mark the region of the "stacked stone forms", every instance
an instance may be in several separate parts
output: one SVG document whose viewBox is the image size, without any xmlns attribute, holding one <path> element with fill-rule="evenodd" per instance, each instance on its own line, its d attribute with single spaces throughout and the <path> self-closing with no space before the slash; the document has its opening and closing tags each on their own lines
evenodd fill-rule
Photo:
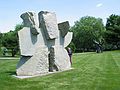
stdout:
<svg viewBox="0 0 120 90">
<path fill-rule="evenodd" d="M 21 16 L 22 20 L 23 18 L 24 28 L 18 32 L 19 38 L 19 42 L 21 54 L 21 58 L 19 62 L 18 63 L 16 73 L 20 76 L 30 76 L 42 74 L 46 74 L 50 72 L 58 71 L 62 71 L 67 70 L 71 68 L 69 57 L 65 48 L 71 42 L 72 38 L 72 32 L 68 32 L 69 30 L 69 23 L 68 21 L 61 23 L 57 24 L 56 14 L 54 13 L 49 12 L 45 11 L 41 11 L 38 15 L 38 18 L 37 15 L 35 13 L 31 12 L 27 12 L 22 14 Z"/>
</svg>

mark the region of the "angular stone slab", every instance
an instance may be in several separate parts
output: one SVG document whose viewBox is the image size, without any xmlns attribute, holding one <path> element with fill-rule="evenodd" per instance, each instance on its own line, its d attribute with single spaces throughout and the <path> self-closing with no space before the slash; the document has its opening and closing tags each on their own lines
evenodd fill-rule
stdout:
<svg viewBox="0 0 120 90">
<path fill-rule="evenodd" d="M 68 32 L 64 39 L 64 47 L 67 47 L 70 43 L 72 39 L 73 33 L 74 32 Z"/>
<path fill-rule="evenodd" d="M 19 39 L 19 43 L 21 55 L 26 56 L 30 56 L 34 55 L 35 51 L 36 48 L 40 46 L 46 46 L 44 45 L 48 43 L 47 42 L 45 38 L 45 37 L 40 29 L 38 29 L 39 33 L 40 34 L 36 35 L 32 34 L 30 28 L 28 27 L 24 27 L 23 29 L 18 32 Z"/>
<path fill-rule="evenodd" d="M 33 45 L 33 44 L 31 40 L 31 37 L 33 39 L 31 36 L 30 28 L 28 27 L 24 27 L 23 29 L 18 32 L 19 39 L 19 43 L 21 55 L 28 56 L 32 56 L 35 51 L 33 49 L 32 51 Z"/>
<path fill-rule="evenodd" d="M 36 14 L 32 12 L 27 12 L 23 13 L 20 17 L 23 19 L 23 23 L 25 27 L 30 27 L 34 25 L 38 25 L 37 24 L 36 20 L 37 22 Z"/>
<path fill-rule="evenodd" d="M 69 30 L 70 26 L 68 21 L 64 22 L 60 23 L 59 22 L 58 27 L 63 38 L 64 37 L 65 37 Z"/>
<path fill-rule="evenodd" d="M 25 57 L 27 56 L 22 56 L 17 66 L 17 71 L 16 72 L 18 76 L 31 76 L 35 75 L 40 74 L 48 73 L 49 69 L 48 56 L 48 52 L 49 54 L 48 49 L 47 47 L 39 47 L 38 49 L 37 47 L 35 54 L 31 57 L 29 56 Z"/>
<path fill-rule="evenodd" d="M 58 37 L 58 28 L 57 23 L 56 14 L 55 13 L 51 13 L 46 11 L 42 11 L 37 15 L 39 15 L 39 19 L 40 25 L 39 27 L 43 29 L 47 39 L 54 39 Z"/>
</svg>

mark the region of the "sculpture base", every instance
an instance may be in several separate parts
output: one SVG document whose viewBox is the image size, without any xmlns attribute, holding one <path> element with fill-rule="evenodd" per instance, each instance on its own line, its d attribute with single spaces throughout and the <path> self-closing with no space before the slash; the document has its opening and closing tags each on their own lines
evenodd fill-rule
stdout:
<svg viewBox="0 0 120 90">
<path fill-rule="evenodd" d="M 40 74 L 31 76 L 24 76 L 12 75 L 13 77 L 21 79 L 30 78 L 35 77 L 48 75 L 52 74 L 57 73 L 68 71 L 69 70 L 64 70 L 66 71 L 62 71 L 50 72 L 44 74 Z M 68 69 L 71 70 L 75 68 L 73 68 Z"/>
</svg>

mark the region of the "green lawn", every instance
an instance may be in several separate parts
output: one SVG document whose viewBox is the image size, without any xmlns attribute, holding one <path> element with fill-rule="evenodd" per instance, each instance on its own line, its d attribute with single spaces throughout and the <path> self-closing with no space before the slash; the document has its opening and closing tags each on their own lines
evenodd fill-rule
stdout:
<svg viewBox="0 0 120 90">
<path fill-rule="evenodd" d="M 120 51 L 113 51 L 111 52 L 104 52 L 99 54 L 95 53 L 82 53 L 74 54 L 73 57 L 73 66 L 71 66 L 75 69 L 72 69 L 72 70 L 54 74 L 49 75 L 40 77 L 36 77 L 27 79 L 18 79 L 10 75 L 15 74 L 15 70 L 18 60 L 0 60 L 0 90 L 120 90 Z"/>
</svg>

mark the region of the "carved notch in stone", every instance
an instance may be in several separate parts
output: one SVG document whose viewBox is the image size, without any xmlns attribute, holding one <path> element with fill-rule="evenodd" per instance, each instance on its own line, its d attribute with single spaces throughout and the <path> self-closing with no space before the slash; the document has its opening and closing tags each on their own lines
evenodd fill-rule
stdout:
<svg viewBox="0 0 120 90">
<path fill-rule="evenodd" d="M 30 27 L 30 29 L 33 35 L 34 34 L 39 34 L 37 23 L 36 20 L 37 22 L 36 15 L 36 14 L 32 12 L 28 12 L 24 13 L 20 16 L 23 20 L 24 27 Z"/>
<path fill-rule="evenodd" d="M 55 63 L 55 51 L 54 47 L 50 47 L 49 60 L 49 70 L 50 72 L 57 71 L 58 71 L 58 68 L 56 64 Z"/>
<path fill-rule="evenodd" d="M 64 37 L 65 37 L 69 30 L 70 26 L 69 27 L 69 22 L 67 21 L 65 22 L 60 23 L 59 22 L 58 27 L 63 38 Z"/>
</svg>

